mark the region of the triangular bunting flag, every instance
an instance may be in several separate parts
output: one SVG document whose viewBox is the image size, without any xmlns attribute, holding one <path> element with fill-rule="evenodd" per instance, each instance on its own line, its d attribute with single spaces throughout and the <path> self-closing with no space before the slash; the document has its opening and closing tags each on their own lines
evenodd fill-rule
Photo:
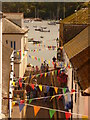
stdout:
<svg viewBox="0 0 90 120">
<path fill-rule="evenodd" d="M 40 79 L 43 75 L 41 72 Z"/>
<path fill-rule="evenodd" d="M 58 89 L 58 87 L 54 87 L 54 89 L 57 95 Z"/>
<path fill-rule="evenodd" d="M 68 88 L 63 88 L 63 93 L 65 94 L 67 89 Z"/>
<path fill-rule="evenodd" d="M 58 70 L 58 75 L 60 72 L 60 70 Z"/>
<path fill-rule="evenodd" d="M 15 82 L 13 82 L 13 86 L 15 86 Z"/>
<path fill-rule="evenodd" d="M 36 77 L 39 77 L 39 74 L 37 74 Z"/>
<path fill-rule="evenodd" d="M 72 93 L 76 91 L 74 90 L 73 88 L 71 91 Z"/>
<path fill-rule="evenodd" d="M 49 90 L 49 86 L 46 86 L 47 92 L 48 94 Z"/>
<path fill-rule="evenodd" d="M 54 96 L 52 96 L 50 100 L 50 101 L 54 98 L 56 97 Z"/>
<path fill-rule="evenodd" d="M 19 55 L 19 52 L 17 52 L 17 55 Z"/>
<path fill-rule="evenodd" d="M 57 75 L 57 70 L 55 70 L 55 74 Z"/>
<path fill-rule="evenodd" d="M 82 120 L 88 120 L 88 116 L 82 116 Z"/>
<path fill-rule="evenodd" d="M 26 80 L 28 78 L 26 77 L 23 79 Z"/>
<path fill-rule="evenodd" d="M 12 109 L 15 104 L 14 100 L 12 103 Z"/>
<path fill-rule="evenodd" d="M 68 120 L 70 118 L 71 114 L 72 113 L 66 112 L 65 111 L 66 120 Z"/>
<path fill-rule="evenodd" d="M 39 85 L 39 88 L 41 92 L 42 90 L 42 85 Z"/>
<path fill-rule="evenodd" d="M 31 84 L 32 89 L 34 90 L 34 84 Z"/>
<path fill-rule="evenodd" d="M 45 78 L 47 75 L 47 73 L 45 73 Z"/>
<path fill-rule="evenodd" d="M 50 118 L 52 118 L 54 114 L 56 111 L 52 109 L 49 109 Z"/>
<path fill-rule="evenodd" d="M 40 58 L 38 58 L 38 61 L 40 61 Z"/>
<path fill-rule="evenodd" d="M 26 104 L 23 104 L 19 103 L 19 108 L 20 112 L 21 112 L 25 105 Z"/>
<path fill-rule="evenodd" d="M 29 104 L 31 104 L 32 100 L 31 98 L 29 101 Z"/>
<path fill-rule="evenodd" d="M 61 95 L 56 99 L 58 100 L 63 96 Z"/>
<path fill-rule="evenodd" d="M 19 86 L 20 84 L 20 88 L 22 88 L 22 83 L 20 81 Z"/>
<path fill-rule="evenodd" d="M 40 107 L 38 106 L 34 106 L 34 115 L 36 116 L 40 109 Z"/>
</svg>

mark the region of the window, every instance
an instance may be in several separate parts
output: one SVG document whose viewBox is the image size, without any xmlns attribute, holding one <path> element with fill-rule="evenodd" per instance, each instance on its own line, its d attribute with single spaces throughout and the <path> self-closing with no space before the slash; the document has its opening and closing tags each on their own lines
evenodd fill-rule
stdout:
<svg viewBox="0 0 90 120">
<path fill-rule="evenodd" d="M 16 48 L 16 42 L 14 40 L 14 51 Z"/>
<path fill-rule="evenodd" d="M 11 48 L 13 48 L 13 44 L 11 40 Z"/>
<path fill-rule="evenodd" d="M 8 44 L 8 40 L 6 40 L 6 44 Z"/>
</svg>

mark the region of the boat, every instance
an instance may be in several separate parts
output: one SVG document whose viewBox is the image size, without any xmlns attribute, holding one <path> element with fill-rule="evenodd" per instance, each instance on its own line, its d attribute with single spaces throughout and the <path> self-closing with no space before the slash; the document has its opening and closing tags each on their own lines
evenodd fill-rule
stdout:
<svg viewBox="0 0 90 120">
<path fill-rule="evenodd" d="M 40 36 L 40 38 L 45 38 L 42 36 Z"/>
<path fill-rule="evenodd" d="M 43 29 L 41 27 L 37 27 L 36 29 L 35 27 L 35 31 L 41 31 Z"/>
<path fill-rule="evenodd" d="M 51 22 L 53 21 L 49 22 L 48 21 L 48 25 L 56 25 L 56 22 Z"/>
<path fill-rule="evenodd" d="M 37 28 L 37 26 L 32 26 L 35 28 Z"/>
<path fill-rule="evenodd" d="M 40 32 L 50 32 L 50 30 L 48 29 L 41 29 Z"/>
<path fill-rule="evenodd" d="M 60 24 L 60 21 L 59 20 L 54 23 L 59 24 Z"/>
<path fill-rule="evenodd" d="M 37 21 L 41 22 L 43 20 L 40 18 L 35 18 L 34 21 Z"/>
<path fill-rule="evenodd" d="M 46 29 L 48 27 L 43 27 L 45 26 L 41 27 L 42 29 Z"/>
</svg>

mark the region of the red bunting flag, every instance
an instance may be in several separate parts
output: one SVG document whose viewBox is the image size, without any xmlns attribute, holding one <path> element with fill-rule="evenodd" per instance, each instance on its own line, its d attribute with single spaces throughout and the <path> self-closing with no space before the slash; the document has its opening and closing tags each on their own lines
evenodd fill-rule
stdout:
<svg viewBox="0 0 90 120">
<path fill-rule="evenodd" d="M 58 70 L 58 75 L 60 72 L 60 70 Z"/>
<path fill-rule="evenodd" d="M 63 96 L 61 95 L 56 99 L 58 100 Z"/>
<path fill-rule="evenodd" d="M 73 88 L 71 91 L 72 92 L 76 92 Z"/>
<path fill-rule="evenodd" d="M 22 88 L 22 83 L 20 81 L 19 86 L 20 84 L 20 88 Z"/>
<path fill-rule="evenodd" d="M 43 75 L 41 72 L 40 79 Z"/>
<path fill-rule="evenodd" d="M 35 57 L 35 60 L 37 60 L 37 57 Z"/>
<path fill-rule="evenodd" d="M 20 100 L 20 104 L 23 104 L 24 102 L 24 100 Z"/>
<path fill-rule="evenodd" d="M 68 120 L 70 118 L 71 114 L 72 113 L 66 112 L 65 111 L 66 120 Z"/>
<path fill-rule="evenodd" d="M 31 84 L 32 89 L 34 90 L 34 84 Z"/>
</svg>

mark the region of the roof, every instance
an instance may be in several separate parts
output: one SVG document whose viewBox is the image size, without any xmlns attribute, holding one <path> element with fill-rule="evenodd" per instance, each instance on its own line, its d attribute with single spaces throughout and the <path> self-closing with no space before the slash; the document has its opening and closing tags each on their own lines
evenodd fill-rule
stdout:
<svg viewBox="0 0 90 120">
<path fill-rule="evenodd" d="M 88 88 L 89 86 L 90 88 L 90 84 L 88 75 L 89 71 L 88 67 L 90 63 L 89 62 L 89 56 L 88 58 L 89 50 L 90 49 L 88 43 L 88 30 L 89 28 L 88 27 L 83 30 L 83 31 L 70 41 L 64 45 L 64 48 L 67 55 L 71 63 L 73 68 L 76 70 L 77 74 L 78 80 L 82 89 L 84 90 Z"/>
<path fill-rule="evenodd" d="M 25 34 L 28 30 L 29 29 L 24 29 L 23 27 L 23 29 L 17 25 L 5 18 L 3 18 L 2 21 L 2 27 L 3 25 L 2 29 L 2 33 L 5 34 Z"/>
<path fill-rule="evenodd" d="M 82 9 L 77 11 L 77 12 L 73 14 L 68 17 L 67 17 L 59 22 L 62 23 L 67 23 L 68 25 L 68 23 L 72 24 L 70 23 L 74 24 L 78 23 L 79 24 L 87 24 L 88 22 L 88 8 L 82 8 Z"/>
<path fill-rule="evenodd" d="M 3 17 L 4 16 L 9 19 L 22 19 L 23 17 L 23 13 L 3 13 Z"/>
<path fill-rule="evenodd" d="M 86 28 L 75 37 L 64 45 L 64 48 L 69 59 L 73 58 L 75 56 L 86 48 L 88 47 L 88 27 Z"/>
</svg>

